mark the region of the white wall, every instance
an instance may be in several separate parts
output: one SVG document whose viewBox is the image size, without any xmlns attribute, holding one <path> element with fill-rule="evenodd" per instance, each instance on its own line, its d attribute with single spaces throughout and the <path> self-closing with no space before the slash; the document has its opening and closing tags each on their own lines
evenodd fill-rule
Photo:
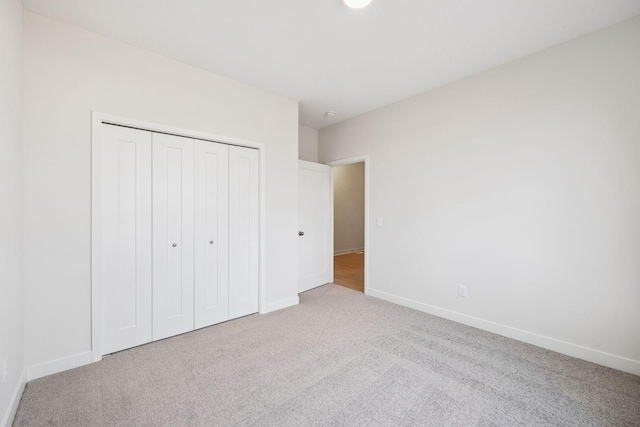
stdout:
<svg viewBox="0 0 640 427">
<path fill-rule="evenodd" d="M 364 162 L 332 167 L 334 196 L 334 254 L 341 254 L 364 250 L 364 229 L 365 211 L 364 206 L 365 200 L 365 173 Z"/>
<path fill-rule="evenodd" d="M 160 56 L 102 37 L 79 28 L 25 12 L 24 100 L 25 104 L 25 293 L 26 363 L 31 366 L 63 358 L 56 366 L 73 365 L 85 360 L 91 341 L 90 249 L 91 213 L 91 110 L 177 127 L 264 143 L 266 147 L 266 303 L 293 302 L 297 297 L 297 170 L 298 106 L 295 102 Z M 48 371 L 39 366 L 37 372 Z"/>
<path fill-rule="evenodd" d="M 298 159 L 318 163 L 318 130 L 307 126 L 300 125 L 299 128 L 298 153 Z"/>
<path fill-rule="evenodd" d="M 22 3 L 18 0 L 5 0 L 0 3 L 0 426 L 7 422 L 12 408 L 12 400 L 18 393 L 21 386 L 24 363 L 23 349 L 24 345 L 22 261 L 22 172 L 23 168 L 22 131 Z M 6 382 L 2 384 L 2 363 L 7 358 L 8 376 Z"/>
<path fill-rule="evenodd" d="M 363 154 L 370 154 L 371 249 L 369 287 L 375 295 L 564 352 L 640 374 L 640 95 L 640 16 L 631 20 L 500 67 L 330 127 L 320 130 L 319 156 L 321 163 Z M 468 285 L 468 298 L 458 297 L 456 293 L 458 284 Z M 383 217 L 383 227 L 374 226 L 377 216 Z"/>
</svg>

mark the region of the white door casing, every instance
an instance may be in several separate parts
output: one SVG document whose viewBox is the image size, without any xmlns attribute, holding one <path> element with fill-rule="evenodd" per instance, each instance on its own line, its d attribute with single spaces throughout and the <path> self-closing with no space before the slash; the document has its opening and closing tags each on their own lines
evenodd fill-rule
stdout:
<svg viewBox="0 0 640 427">
<path fill-rule="evenodd" d="M 258 165 L 259 155 L 258 150 L 230 145 L 229 150 L 229 315 L 231 319 L 258 312 L 258 250 L 259 246 L 258 233 L 258 221 L 259 169 Z"/>
<path fill-rule="evenodd" d="M 152 309 L 151 305 L 152 277 L 151 241 L 152 227 L 151 173 L 152 169 L 151 150 L 151 133 L 112 125 L 104 125 L 102 151 L 102 202 L 104 217 L 102 224 L 102 276 L 104 287 L 108 290 L 104 297 L 103 348 L 106 354 L 152 341 Z"/>
<path fill-rule="evenodd" d="M 194 189 L 193 185 L 194 171 L 194 139 L 154 133 L 153 138 L 153 339 L 157 340 L 189 331 L 194 330 Z"/>
<path fill-rule="evenodd" d="M 333 240 L 331 190 L 331 168 L 325 165 L 299 160 L 299 196 L 298 201 L 299 215 L 298 260 L 299 284 L 298 291 L 302 292 L 333 281 Z"/>
<path fill-rule="evenodd" d="M 194 183 L 195 199 L 195 235 L 194 240 L 195 262 L 195 329 L 229 320 L 229 245 L 228 218 L 229 208 L 228 197 L 229 149 L 227 145 L 205 141 L 195 141 L 195 179 Z"/>
</svg>

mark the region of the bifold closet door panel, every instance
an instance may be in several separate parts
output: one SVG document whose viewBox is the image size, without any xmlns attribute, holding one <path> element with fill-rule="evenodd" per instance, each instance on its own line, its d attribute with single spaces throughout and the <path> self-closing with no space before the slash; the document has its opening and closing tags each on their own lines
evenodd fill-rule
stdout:
<svg viewBox="0 0 640 427">
<path fill-rule="evenodd" d="M 186 138 L 154 133 L 153 138 L 153 339 L 157 340 L 189 331 L 194 330 L 194 182 L 194 140 Z"/>
<path fill-rule="evenodd" d="M 229 320 L 228 267 L 228 209 L 228 160 L 229 146 L 222 144 L 204 141 L 195 141 L 195 180 L 194 184 L 195 196 L 195 323 L 195 329 Z"/>
<path fill-rule="evenodd" d="M 152 180 L 152 137 L 150 132 L 104 124 L 102 128 L 103 134 L 101 171 L 102 257 L 103 320 L 102 347 L 103 355 L 150 342 L 152 338 L 152 201 L 151 195 Z"/>
<path fill-rule="evenodd" d="M 258 252 L 259 244 L 258 237 L 259 163 L 258 150 L 233 146 L 229 146 L 229 314 L 231 319 L 258 312 Z"/>
</svg>

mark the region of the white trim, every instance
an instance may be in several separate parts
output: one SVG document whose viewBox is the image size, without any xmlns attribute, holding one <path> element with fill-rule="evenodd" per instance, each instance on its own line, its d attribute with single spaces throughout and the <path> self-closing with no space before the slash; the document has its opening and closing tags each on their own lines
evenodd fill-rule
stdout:
<svg viewBox="0 0 640 427">
<path fill-rule="evenodd" d="M 553 351 L 623 371 L 636 375 L 640 375 L 640 361 L 630 359 L 560 340 L 527 331 L 442 308 L 369 288 L 369 295 L 384 300 L 457 322 L 540 347 Z"/>
<path fill-rule="evenodd" d="M 92 249 L 91 262 L 92 321 L 91 360 L 95 362 L 102 359 L 102 313 L 101 270 L 100 266 L 102 239 L 101 233 L 102 223 L 100 202 L 101 198 L 101 166 L 102 124 L 106 123 L 150 131 L 157 132 L 239 146 L 258 149 L 259 153 L 259 256 L 258 260 L 259 268 L 259 312 L 265 312 L 266 303 L 265 299 L 266 273 L 265 264 L 266 254 L 266 147 L 263 143 L 169 126 L 92 111 L 92 226 L 91 245 Z"/>
<path fill-rule="evenodd" d="M 299 304 L 299 298 L 300 297 L 296 296 L 292 297 L 286 299 L 274 302 L 265 304 L 261 310 L 260 309 L 260 314 L 266 314 L 275 311 L 293 306 Z"/>
<path fill-rule="evenodd" d="M 267 231 L 266 222 L 266 146 L 260 143 L 259 152 L 259 232 L 258 236 L 259 246 L 258 267 L 259 271 L 258 275 L 259 285 L 258 295 L 259 301 L 259 312 L 263 311 L 267 305 L 266 300 L 266 229 Z"/>
<path fill-rule="evenodd" d="M 0 425 L 2 427 L 8 427 L 12 426 L 23 393 L 26 385 L 27 379 L 27 371 L 25 367 L 22 372 L 21 376 L 12 396 L 5 414 Z"/>
<path fill-rule="evenodd" d="M 102 259 L 102 208 L 101 204 L 102 196 L 102 153 L 102 116 L 98 113 L 92 111 L 92 159 L 91 172 L 92 176 L 91 211 L 91 312 L 92 320 L 91 325 L 92 333 L 91 337 L 92 361 L 96 362 L 102 359 L 102 288 L 101 279 L 102 275 L 101 262 L 98 261 Z"/>
<path fill-rule="evenodd" d="M 365 181 L 364 185 L 365 196 L 364 200 L 365 208 L 364 223 L 365 221 L 364 240 L 365 264 L 364 269 L 364 293 L 369 296 L 369 277 L 370 255 L 369 238 L 370 198 L 369 193 L 370 195 L 370 168 L 369 155 L 365 154 L 344 159 L 337 160 L 326 163 L 329 166 L 333 167 L 362 162 L 365 164 Z M 332 209 L 331 218 L 332 230 L 334 226 L 333 209 L 334 190 L 333 187 L 333 174 L 332 172 L 331 193 Z M 333 254 L 333 244 L 331 248 Z"/>
<path fill-rule="evenodd" d="M 334 251 L 334 256 L 338 256 L 350 254 L 360 252 L 364 252 L 364 247 L 359 247 L 361 248 L 356 248 L 346 249 L 342 250 Z"/>
<path fill-rule="evenodd" d="M 334 173 L 332 166 L 329 173 L 330 177 L 330 243 L 329 248 L 332 252 L 334 250 L 335 242 L 335 231 L 334 212 L 335 208 L 334 203 Z M 333 284 L 335 271 L 334 270 L 334 260 L 333 256 L 329 258 L 331 260 L 330 265 L 330 282 Z"/>
<path fill-rule="evenodd" d="M 27 368 L 27 380 L 29 381 L 82 366 L 92 363 L 92 351 L 84 351 L 86 352 L 79 353 L 54 360 L 31 366 Z"/>
</svg>

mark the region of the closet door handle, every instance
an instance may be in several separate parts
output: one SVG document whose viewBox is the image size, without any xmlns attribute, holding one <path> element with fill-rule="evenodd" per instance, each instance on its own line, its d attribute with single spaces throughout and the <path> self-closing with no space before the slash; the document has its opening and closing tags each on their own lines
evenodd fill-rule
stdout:
<svg viewBox="0 0 640 427">
<path fill-rule="evenodd" d="M 298 235 L 300 236 L 304 236 L 304 232 L 303 231 L 299 231 Z"/>
<path fill-rule="evenodd" d="M 210 244 L 214 244 L 214 241 L 212 240 L 209 241 Z"/>
<path fill-rule="evenodd" d="M 173 243 L 172 246 L 173 247 L 177 247 L 177 243 Z"/>
</svg>

